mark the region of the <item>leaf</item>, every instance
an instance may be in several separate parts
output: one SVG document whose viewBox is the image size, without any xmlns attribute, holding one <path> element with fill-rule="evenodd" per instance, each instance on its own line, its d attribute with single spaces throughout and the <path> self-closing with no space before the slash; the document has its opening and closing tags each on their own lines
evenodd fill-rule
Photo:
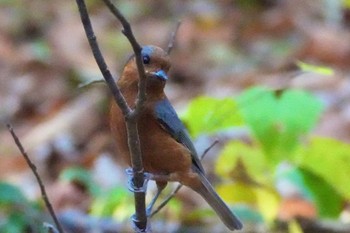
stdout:
<svg viewBox="0 0 350 233">
<path fill-rule="evenodd" d="M 77 182 L 85 186 L 89 192 L 93 195 L 97 195 L 99 191 L 97 184 L 95 183 L 91 174 L 89 171 L 83 168 L 79 167 L 72 167 L 70 168 L 64 169 L 60 175 L 60 179 L 65 181 L 72 182 Z"/>
<path fill-rule="evenodd" d="M 281 93 L 280 95 L 264 88 L 260 87 L 256 87 L 247 91 L 238 97 L 238 105 L 244 119 L 251 129 L 253 133 L 260 143 L 265 153 L 271 162 L 276 164 L 292 152 L 298 144 L 300 137 L 312 129 L 322 110 L 322 105 L 315 97 L 305 92 L 297 90 L 288 90 Z"/>
<path fill-rule="evenodd" d="M 334 74 L 334 70 L 328 67 L 324 66 L 319 66 L 306 63 L 301 61 L 297 61 L 296 63 L 299 68 L 300 69 L 305 72 L 310 72 L 319 74 L 324 75 L 332 75 Z"/>
<path fill-rule="evenodd" d="M 13 213 L 9 215 L 5 222 L 1 222 L 0 225 L 0 232 L 12 233 L 25 232 L 26 232 L 25 229 L 28 223 L 26 217 L 22 213 L 16 212 L 18 213 Z"/>
<path fill-rule="evenodd" d="M 300 225 L 296 220 L 293 220 L 289 222 L 288 225 L 288 233 L 303 233 L 302 227 Z"/>
<path fill-rule="evenodd" d="M 226 129 L 230 127 L 242 125 L 243 123 L 242 119 L 237 110 L 237 104 L 232 98 L 218 99 L 210 97 L 206 97 L 202 96 L 195 99 L 190 103 L 185 114 L 181 117 L 188 126 L 189 131 L 194 138 L 200 135 L 200 134 L 213 133 Z"/>
<path fill-rule="evenodd" d="M 349 180 L 350 168 L 350 145 L 330 138 L 313 137 L 309 144 L 299 149 L 295 155 L 295 162 L 302 168 L 311 172 L 324 180 L 329 184 L 342 196 L 348 199 L 350 198 L 350 184 Z"/>
<path fill-rule="evenodd" d="M 112 216 L 115 212 L 119 216 L 119 220 L 128 218 L 134 209 L 133 205 L 130 205 L 131 201 L 130 197 L 124 187 L 116 187 L 100 194 L 93 202 L 91 208 L 91 214 L 100 217 Z"/>
<path fill-rule="evenodd" d="M 302 168 L 292 168 L 283 173 L 279 175 L 279 178 L 286 179 L 295 184 L 299 188 L 302 195 L 314 203 L 317 209 L 320 216 L 326 218 L 334 218 L 339 217 L 339 215 L 342 210 L 343 199 L 335 189 L 327 182 L 321 177 L 314 174 L 310 171 Z"/>
<path fill-rule="evenodd" d="M 278 212 L 280 200 L 278 194 L 265 188 L 249 185 L 242 183 L 234 183 L 224 184 L 217 186 L 216 190 L 221 197 L 228 203 L 243 203 L 247 204 L 256 208 L 266 221 L 271 222 L 276 218 Z"/>
<path fill-rule="evenodd" d="M 248 177 L 248 179 L 251 179 L 259 183 L 271 183 L 272 185 L 273 180 L 271 176 L 272 172 L 267 172 L 269 169 L 267 165 L 267 162 L 261 150 L 257 147 L 250 146 L 242 142 L 238 141 L 233 141 L 227 144 L 226 144 L 219 156 L 215 164 L 215 169 L 216 173 L 222 177 L 230 178 L 235 175 L 235 169 L 239 167 L 240 160 L 242 162 L 244 167 L 244 171 Z M 242 176 L 239 173 L 236 177 Z M 238 169 L 241 174 L 243 171 Z"/>
<path fill-rule="evenodd" d="M 19 204 L 27 204 L 27 200 L 19 188 L 10 184 L 4 182 L 0 182 L 0 206 L 6 205 Z"/>
<path fill-rule="evenodd" d="M 227 203 L 232 203 L 230 204 L 237 203 L 244 203 L 253 205 L 257 203 L 257 199 L 255 191 L 252 187 L 242 183 L 230 183 L 226 184 L 222 184 L 217 186 L 216 189 L 218 193 Z"/>
</svg>

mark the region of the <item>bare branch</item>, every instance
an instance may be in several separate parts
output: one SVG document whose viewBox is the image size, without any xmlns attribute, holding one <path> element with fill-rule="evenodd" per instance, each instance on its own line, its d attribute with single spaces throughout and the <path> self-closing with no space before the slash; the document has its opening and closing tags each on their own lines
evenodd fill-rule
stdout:
<svg viewBox="0 0 350 233">
<path fill-rule="evenodd" d="M 177 186 L 169 196 L 164 200 L 163 201 L 151 214 L 150 217 L 152 217 L 160 211 L 177 193 L 182 187 L 183 186 L 182 184 L 178 184 Z M 200 157 L 201 160 L 205 157 L 210 150 L 220 141 L 216 139 L 202 154 Z"/>
<path fill-rule="evenodd" d="M 216 140 L 206 149 L 205 149 L 200 158 L 202 160 L 207 154 L 219 141 L 218 139 L 214 139 Z"/>
<path fill-rule="evenodd" d="M 104 0 L 104 2 L 111 11 L 119 20 L 123 26 L 123 33 L 128 39 L 134 50 L 139 76 L 139 90 L 135 109 L 131 110 L 126 103 L 124 98 L 117 87 L 105 63 L 97 43 L 86 8 L 84 0 L 76 0 L 79 10 L 84 28 L 91 47 L 92 51 L 104 77 L 114 96 L 117 103 L 122 110 L 125 118 L 128 138 L 128 146 L 130 151 L 133 174 L 133 183 L 136 191 L 134 193 L 136 214 L 132 219 L 137 231 L 147 232 L 147 218 L 145 208 L 145 190 L 141 189 L 144 187 L 144 176 L 140 145 L 137 124 L 139 113 L 146 99 L 146 76 L 141 57 L 141 47 L 137 42 L 133 34 L 129 23 L 116 7 L 109 0 Z"/>
<path fill-rule="evenodd" d="M 171 33 L 171 37 L 169 41 L 167 50 L 167 54 L 170 54 L 175 44 L 176 38 L 177 33 L 181 24 L 181 21 L 179 20 L 176 25 L 176 26 L 175 30 Z"/>
<path fill-rule="evenodd" d="M 114 15 L 121 23 L 123 27 L 122 31 L 129 41 L 133 49 L 135 55 L 137 68 L 138 68 L 139 78 L 139 87 L 138 96 L 135 109 L 133 113 L 130 117 L 134 117 L 137 118 L 139 114 L 146 99 L 146 76 L 142 60 L 142 58 L 141 54 L 142 48 L 136 40 L 133 34 L 131 27 L 129 23 L 113 3 L 112 4 L 110 0 L 102 0 Z"/>
<path fill-rule="evenodd" d="M 126 116 L 130 115 L 131 111 L 119 89 L 116 84 L 114 79 L 109 70 L 104 59 L 97 42 L 96 37 L 92 28 L 91 22 L 87 12 L 86 6 L 84 0 L 76 0 L 79 10 L 82 23 L 92 51 L 95 59 L 104 78 L 107 84 L 111 91 L 116 102 L 121 109 L 124 115 Z"/>
<path fill-rule="evenodd" d="M 25 159 L 28 165 L 32 171 L 39 185 L 41 191 L 41 195 L 47 208 L 48 209 L 50 214 L 54 221 L 59 233 L 64 233 L 63 229 L 59 221 L 49 200 L 46 192 L 45 187 L 37 171 L 37 170 L 36 166 L 32 163 L 30 159 L 16 134 L 15 133 L 12 126 L 9 124 L 7 124 L 7 127 L 12 136 L 14 140 L 16 145 Z"/>
</svg>

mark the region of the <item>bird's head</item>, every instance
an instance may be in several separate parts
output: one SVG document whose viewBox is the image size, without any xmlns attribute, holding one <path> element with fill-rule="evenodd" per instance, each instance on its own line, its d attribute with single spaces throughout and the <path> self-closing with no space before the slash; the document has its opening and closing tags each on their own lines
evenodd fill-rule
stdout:
<svg viewBox="0 0 350 233">
<path fill-rule="evenodd" d="M 147 89 L 152 91 L 152 89 L 159 89 L 163 90 L 163 89 L 168 78 L 167 73 L 170 67 L 170 59 L 167 53 L 162 49 L 156 46 L 148 45 L 142 47 L 141 55 L 147 79 Z M 138 73 L 135 56 L 132 56 L 127 63 L 125 67 L 121 78 L 118 82 L 118 84 L 121 88 L 128 86 L 138 83 Z"/>
</svg>

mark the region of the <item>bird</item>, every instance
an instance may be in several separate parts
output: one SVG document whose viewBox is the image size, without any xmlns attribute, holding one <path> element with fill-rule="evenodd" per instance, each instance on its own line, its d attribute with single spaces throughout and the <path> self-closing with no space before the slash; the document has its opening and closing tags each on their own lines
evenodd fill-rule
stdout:
<svg viewBox="0 0 350 233">
<path fill-rule="evenodd" d="M 150 205 L 152 207 L 156 199 L 167 184 L 168 181 L 176 181 L 188 187 L 196 192 L 205 199 L 226 226 L 231 230 L 240 230 L 243 226 L 237 216 L 233 213 L 216 192 L 206 177 L 205 172 L 189 134 L 164 92 L 164 88 L 168 78 L 167 74 L 170 68 L 170 57 L 162 48 L 151 45 L 146 45 L 142 47 L 141 56 L 146 76 L 146 89 L 145 87 L 146 99 L 144 105 L 138 119 L 138 130 L 144 171 L 150 174 L 161 177 L 169 178 L 156 180 L 158 192 Z M 112 136 L 116 143 L 117 153 L 130 167 L 131 161 L 124 115 L 118 106 L 112 102 L 110 110 L 110 125 Z M 117 84 L 129 107 L 134 108 L 138 93 L 139 76 L 136 61 L 135 54 L 128 59 Z"/>
</svg>

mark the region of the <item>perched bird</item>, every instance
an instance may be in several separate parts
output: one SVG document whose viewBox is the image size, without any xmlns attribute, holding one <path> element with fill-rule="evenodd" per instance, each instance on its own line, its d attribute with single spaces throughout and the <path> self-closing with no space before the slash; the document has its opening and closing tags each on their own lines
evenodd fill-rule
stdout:
<svg viewBox="0 0 350 233">
<path fill-rule="evenodd" d="M 202 196 L 218 215 L 223 222 L 230 230 L 241 229 L 243 224 L 240 221 L 231 211 L 215 191 L 205 176 L 205 173 L 193 144 L 188 133 L 171 104 L 164 93 L 164 88 L 168 78 L 167 73 L 170 67 L 170 60 L 168 56 L 161 48 L 154 46 L 144 46 L 141 53 L 147 79 L 146 84 L 146 101 L 138 122 L 138 127 L 143 163 L 145 172 L 156 175 L 163 176 L 167 176 L 168 180 L 160 180 L 156 181 L 159 191 L 156 197 L 166 185 L 168 181 L 177 181 L 195 191 Z M 130 165 L 130 156 L 127 139 L 127 135 L 124 116 L 118 106 L 114 103 L 112 103 L 110 115 L 110 122 L 112 133 L 117 145 L 118 154 Z M 117 84 L 120 90 L 124 96 L 129 106 L 134 107 L 138 91 L 138 72 L 134 56 L 129 59 Z"/>
</svg>

